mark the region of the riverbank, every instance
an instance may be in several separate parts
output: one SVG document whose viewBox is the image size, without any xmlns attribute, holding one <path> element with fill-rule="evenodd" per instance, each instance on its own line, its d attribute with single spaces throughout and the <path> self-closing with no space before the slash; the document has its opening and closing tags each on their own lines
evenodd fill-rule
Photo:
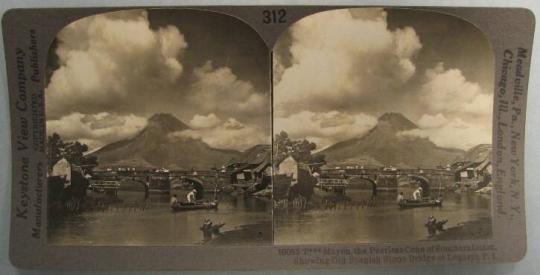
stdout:
<svg viewBox="0 0 540 275">
<path fill-rule="evenodd" d="M 254 224 L 250 224 L 244 225 L 237 227 L 232 230 L 222 232 L 221 231 L 222 235 L 218 236 L 207 242 L 206 241 L 206 245 L 272 245 L 272 222 L 268 221 L 269 222 L 261 222 Z M 225 231 L 227 228 L 227 224 L 224 227 Z"/>
<path fill-rule="evenodd" d="M 456 240 L 479 239 L 488 239 L 492 237 L 492 224 L 490 218 L 482 218 L 477 220 L 465 222 L 453 227 L 447 228 L 446 231 L 438 233 L 435 235 L 426 239 L 432 241 L 435 240 L 439 241 L 446 240 Z"/>
</svg>

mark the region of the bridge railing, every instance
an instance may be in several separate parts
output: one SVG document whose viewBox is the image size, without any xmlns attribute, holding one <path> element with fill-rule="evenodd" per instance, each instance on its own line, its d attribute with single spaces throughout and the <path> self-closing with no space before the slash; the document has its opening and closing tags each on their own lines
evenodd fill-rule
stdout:
<svg viewBox="0 0 540 275">
<path fill-rule="evenodd" d="M 338 178 L 319 178 L 318 181 L 317 185 L 321 187 L 343 187 L 348 185 L 349 183 L 346 179 Z"/>
<path fill-rule="evenodd" d="M 455 173 L 453 171 L 445 169 L 398 169 L 394 170 L 374 169 L 338 169 L 333 168 L 329 169 L 323 169 L 322 171 L 323 173 L 331 176 L 334 175 L 342 175 L 344 174 L 350 176 L 350 175 L 359 176 L 382 175 L 394 175 L 398 176 L 409 175 L 434 175 L 451 176 Z"/>
<path fill-rule="evenodd" d="M 228 173 L 219 171 L 218 172 L 211 170 L 202 170 L 195 173 L 192 171 L 172 171 L 168 172 L 142 171 L 94 171 L 93 176 L 100 178 L 130 177 L 138 178 L 151 177 L 180 177 L 184 176 L 201 177 L 214 177 L 217 175 L 221 177 L 229 175 Z"/>
<path fill-rule="evenodd" d="M 120 187 L 120 183 L 117 181 L 98 180 L 91 180 L 90 183 L 89 188 L 111 189 L 117 189 Z"/>
</svg>

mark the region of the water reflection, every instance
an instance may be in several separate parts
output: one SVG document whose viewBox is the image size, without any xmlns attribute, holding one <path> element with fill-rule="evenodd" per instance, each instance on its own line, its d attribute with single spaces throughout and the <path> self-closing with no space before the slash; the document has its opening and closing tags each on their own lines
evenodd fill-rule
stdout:
<svg viewBox="0 0 540 275">
<path fill-rule="evenodd" d="M 220 203 L 218 210 L 202 210 L 171 213 L 168 202 L 170 197 L 163 195 L 151 195 L 149 201 L 144 201 L 144 193 L 125 191 L 119 193 L 120 203 L 110 205 L 102 211 L 91 211 L 50 221 L 48 227 L 48 243 L 56 245 L 184 245 L 202 244 L 203 234 L 199 228 L 207 218 L 216 223 L 225 223 L 222 231 L 230 231 L 241 230 L 247 225 L 258 225 L 257 230 L 261 232 L 256 239 L 250 240 L 249 236 L 238 234 L 238 239 L 229 240 L 227 244 L 266 244 L 271 243 L 271 204 L 269 200 L 262 200 L 257 198 L 222 194 L 217 197 Z"/>
<path fill-rule="evenodd" d="M 329 243 L 366 243 L 425 240 L 428 236 L 425 224 L 429 216 L 434 216 L 439 220 L 448 219 L 447 228 L 456 226 L 464 222 L 491 218 L 490 197 L 472 193 L 459 194 L 448 192 L 443 194 L 444 198 L 443 207 L 428 208 L 399 209 L 396 203 L 396 193 L 379 193 L 373 207 L 343 203 L 334 208 L 322 208 L 303 211 L 275 211 L 274 216 L 274 239 L 276 244 L 306 244 Z M 347 196 L 354 202 L 370 200 L 371 192 L 366 190 L 347 190 Z"/>
</svg>

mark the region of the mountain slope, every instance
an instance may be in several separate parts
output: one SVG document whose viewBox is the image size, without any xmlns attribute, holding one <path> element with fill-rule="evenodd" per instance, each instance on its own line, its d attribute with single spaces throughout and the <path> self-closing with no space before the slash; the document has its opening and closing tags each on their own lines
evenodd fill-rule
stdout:
<svg viewBox="0 0 540 275">
<path fill-rule="evenodd" d="M 463 157 L 464 153 L 463 150 L 442 148 L 437 146 L 427 138 L 413 137 L 398 134 L 403 131 L 417 129 L 418 127 L 412 122 L 399 113 L 386 113 L 379 118 L 376 126 L 363 136 L 337 143 L 320 152 L 326 156 L 326 160 L 329 164 L 349 162 L 356 162 L 360 160 L 373 159 L 372 162 L 406 168 L 421 167 L 425 168 L 432 167 L 439 165 L 445 165 L 451 162 L 457 158 Z"/>
<path fill-rule="evenodd" d="M 239 151 L 231 150 L 225 150 L 212 148 L 201 140 L 185 137 L 177 137 L 172 134 L 176 132 L 189 129 L 189 126 L 169 114 L 157 114 L 148 119 L 148 125 L 140 132 L 132 138 L 112 143 L 103 147 L 92 154 L 98 157 L 99 165 L 103 167 L 114 166 L 147 167 L 164 167 L 170 169 L 208 169 L 214 167 L 219 167 L 227 162 L 231 159 L 240 155 Z"/>
<path fill-rule="evenodd" d="M 492 145 L 490 144 L 480 144 L 468 150 L 467 150 L 462 159 L 465 161 L 470 162 L 481 162 L 487 159 L 491 159 L 492 157 Z"/>
<path fill-rule="evenodd" d="M 265 144 L 259 144 L 249 148 L 242 152 L 240 156 L 236 157 L 231 161 L 233 162 L 251 164 L 258 164 L 268 159 L 269 161 L 271 154 L 271 145 Z"/>
</svg>

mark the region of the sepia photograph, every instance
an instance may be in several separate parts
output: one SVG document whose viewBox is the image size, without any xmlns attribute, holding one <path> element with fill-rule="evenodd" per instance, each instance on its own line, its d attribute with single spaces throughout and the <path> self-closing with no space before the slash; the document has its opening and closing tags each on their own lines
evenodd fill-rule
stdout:
<svg viewBox="0 0 540 275">
<path fill-rule="evenodd" d="M 235 17 L 213 12 L 188 9 L 150 9 L 112 12 L 81 18 L 64 27 L 57 35 L 49 51 L 47 63 L 47 82 L 45 90 L 48 173 L 47 243 L 53 245 L 137 246 L 216 245 L 268 245 L 272 243 L 271 158 L 271 136 L 270 53 L 261 38 L 251 27 Z"/>
<path fill-rule="evenodd" d="M 534 161 L 534 134 L 534 110 L 527 110 L 527 101 L 535 102 L 534 81 L 529 75 L 534 66 L 535 11 L 524 6 L 502 7 L 464 5 L 416 6 L 315 5 L 309 3 L 290 5 L 220 5 L 210 4 L 165 6 L 79 5 L 9 6 L 1 16 L 5 65 L 4 136 L 4 191 L 4 261 L 10 270 L 152 271 L 165 270 L 365 270 L 386 266 L 401 274 L 400 265 L 435 271 L 451 264 L 466 271 L 469 265 L 493 268 L 493 264 L 535 260 L 534 215 L 530 222 L 531 197 L 531 165 Z"/>
<path fill-rule="evenodd" d="M 280 37 L 273 51 L 273 173 L 274 243 L 287 245 L 347 243 L 385 243 L 389 242 L 487 239 L 492 238 L 492 127 L 494 72 L 494 60 L 491 46 L 485 35 L 472 24 L 460 18 L 436 12 L 407 9 L 353 8 L 326 11 L 310 15 L 294 23 Z"/>
<path fill-rule="evenodd" d="M 5 260 L 11 270 L 217 270 L 369 270 L 376 267 L 414 266 L 436 270 L 438 265 L 485 266 L 536 258 L 528 254 L 536 239 L 530 233 L 530 168 L 534 144 L 524 142 L 535 132 L 526 100 L 535 102 L 534 81 L 529 78 L 534 59 L 535 12 L 525 7 L 451 6 L 367 6 L 353 3 L 349 6 L 315 5 L 225 5 L 129 6 L 115 5 L 84 7 L 76 5 L 11 7 L 3 11 L 2 22 L 5 67 L 4 135 L 5 184 Z"/>
</svg>

